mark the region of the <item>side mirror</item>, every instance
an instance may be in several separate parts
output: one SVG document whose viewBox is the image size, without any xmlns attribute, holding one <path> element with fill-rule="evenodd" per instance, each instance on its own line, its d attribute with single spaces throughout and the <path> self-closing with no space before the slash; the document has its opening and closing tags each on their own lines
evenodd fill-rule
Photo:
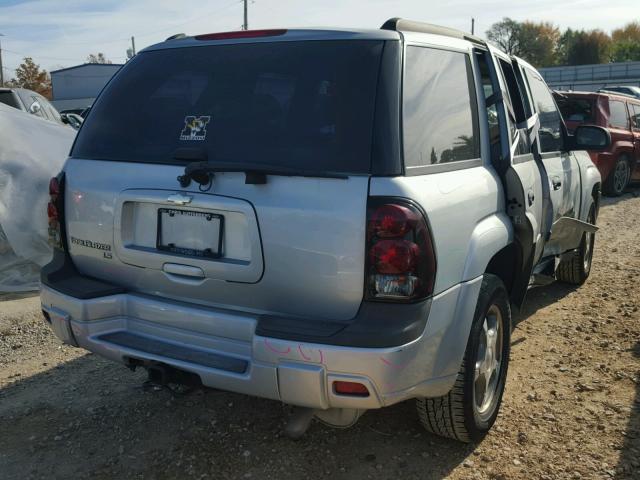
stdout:
<svg viewBox="0 0 640 480">
<path fill-rule="evenodd" d="M 601 127 L 585 125 L 581 125 L 576 128 L 573 136 L 569 137 L 571 146 L 570 150 L 586 150 L 599 151 L 606 150 L 611 144 L 611 137 L 609 131 Z"/>
<path fill-rule="evenodd" d="M 29 113 L 34 114 L 38 114 L 42 109 L 41 105 L 36 101 L 34 101 L 29 108 Z"/>
</svg>

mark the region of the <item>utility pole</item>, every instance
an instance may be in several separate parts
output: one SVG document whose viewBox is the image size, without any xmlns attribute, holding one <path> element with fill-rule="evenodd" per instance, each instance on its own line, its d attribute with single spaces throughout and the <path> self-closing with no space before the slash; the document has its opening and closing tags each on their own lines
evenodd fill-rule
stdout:
<svg viewBox="0 0 640 480">
<path fill-rule="evenodd" d="M 4 85 L 4 76 L 2 60 L 2 55 L 1 42 L 0 44 L 0 87 L 3 87 Z M 0 33 L 0 37 L 4 36 L 4 35 Z"/>
<path fill-rule="evenodd" d="M 475 20 L 472 16 L 471 21 L 471 34 L 474 35 Z"/>
<path fill-rule="evenodd" d="M 244 22 L 242 28 L 242 30 L 248 30 L 248 0 L 245 0 L 243 1 L 244 5 Z"/>
<path fill-rule="evenodd" d="M 135 40 L 134 36 L 131 37 L 132 51 L 132 55 L 135 56 L 136 54 Z"/>
</svg>

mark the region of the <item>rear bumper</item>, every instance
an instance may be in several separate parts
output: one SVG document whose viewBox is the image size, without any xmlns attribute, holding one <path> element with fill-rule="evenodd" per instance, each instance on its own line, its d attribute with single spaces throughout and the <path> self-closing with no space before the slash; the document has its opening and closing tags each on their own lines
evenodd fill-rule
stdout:
<svg viewBox="0 0 640 480">
<path fill-rule="evenodd" d="M 118 362 L 159 362 L 198 375 L 204 386 L 277 400 L 294 405 L 320 409 L 337 408 L 371 409 L 393 404 L 413 397 L 445 395 L 453 385 L 464 351 L 481 281 L 481 277 L 462 283 L 433 298 L 427 327 L 417 339 L 402 345 L 383 348 L 362 348 L 269 337 L 258 334 L 259 316 L 227 310 L 196 306 L 132 293 L 116 293 L 97 298 L 79 299 L 42 284 L 41 301 L 45 317 L 58 337 L 66 343 L 83 348 Z M 371 394 L 367 397 L 345 396 L 334 392 L 332 385 L 337 380 L 363 383 Z"/>
</svg>

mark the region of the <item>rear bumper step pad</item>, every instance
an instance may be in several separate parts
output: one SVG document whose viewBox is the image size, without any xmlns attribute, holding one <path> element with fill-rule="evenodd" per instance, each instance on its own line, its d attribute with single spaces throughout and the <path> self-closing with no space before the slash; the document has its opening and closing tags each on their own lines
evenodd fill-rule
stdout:
<svg viewBox="0 0 640 480">
<path fill-rule="evenodd" d="M 248 362 L 244 360 L 201 350 L 198 350 L 150 338 L 124 331 L 106 333 L 98 337 L 99 340 L 141 352 L 199 365 L 210 368 L 227 371 L 238 374 L 244 374 L 247 370 L 248 366 Z"/>
</svg>

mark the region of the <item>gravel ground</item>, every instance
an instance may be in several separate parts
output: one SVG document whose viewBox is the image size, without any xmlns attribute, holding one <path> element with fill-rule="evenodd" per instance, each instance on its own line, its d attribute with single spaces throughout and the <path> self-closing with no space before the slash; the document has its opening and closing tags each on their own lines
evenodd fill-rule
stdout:
<svg viewBox="0 0 640 480">
<path fill-rule="evenodd" d="M 41 320 L 37 296 L 0 302 L 0 479 L 61 478 L 180 478 L 334 479 L 443 478 L 522 479 L 593 478 L 640 479 L 640 207 L 638 189 L 616 200 L 605 199 L 600 217 L 593 271 L 590 279 L 580 290 L 557 284 L 532 290 L 513 334 L 512 362 L 501 414 L 491 433 L 478 445 L 465 445 L 431 436 L 419 426 L 412 402 L 365 414 L 354 428 L 336 431 L 315 422 L 303 439 L 294 443 L 280 433 L 289 408 L 278 403 L 219 391 L 200 391 L 179 395 L 167 389 L 143 389 L 144 376 L 80 350 L 61 345 Z"/>
</svg>

